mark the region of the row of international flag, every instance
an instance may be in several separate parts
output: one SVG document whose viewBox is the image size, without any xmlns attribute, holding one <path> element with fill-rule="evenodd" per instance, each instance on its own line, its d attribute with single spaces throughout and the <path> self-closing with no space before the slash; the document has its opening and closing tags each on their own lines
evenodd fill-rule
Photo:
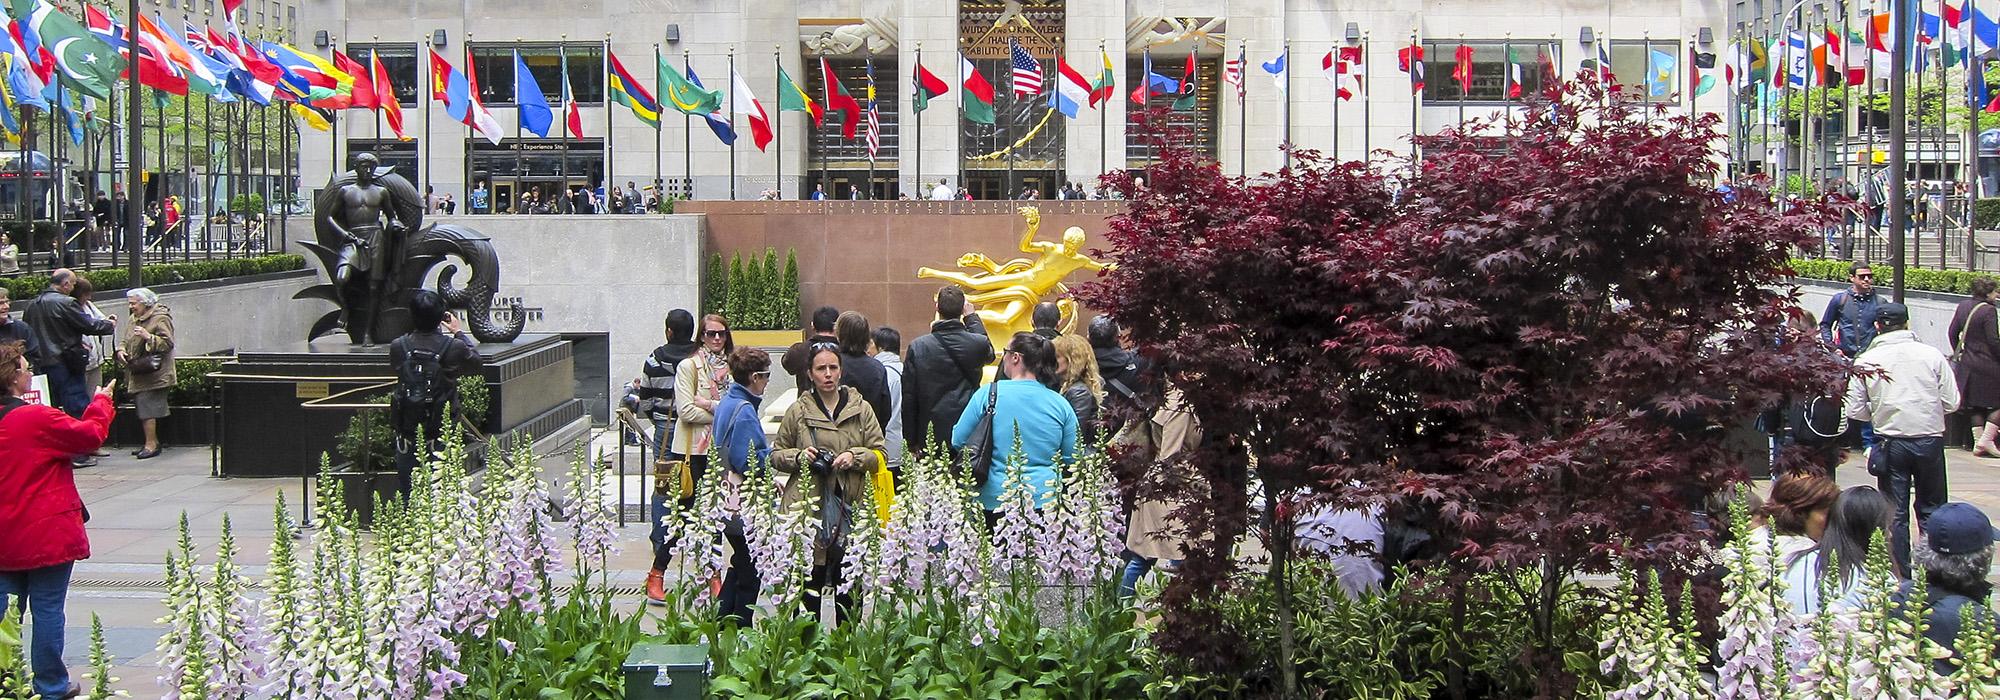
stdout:
<svg viewBox="0 0 2000 700">
<path fill-rule="evenodd" d="M 1921 74 L 1939 60 L 1945 68 L 1968 63 L 1967 103 L 1990 112 L 2000 112 L 2000 93 L 1986 83 L 1980 57 L 2000 46 L 2000 23 L 1968 1 L 1956 6 L 1940 1 L 1933 8 L 1927 3 L 1913 3 L 1909 14 L 1900 20 L 1891 13 L 1873 13 L 1863 17 L 1859 28 L 1827 24 L 1788 32 L 1781 36 L 1743 37 L 1727 46 L 1723 61 L 1727 82 L 1738 91 L 1755 88 L 1764 91 L 1863 84 L 1870 76 L 1885 77 L 1893 66 L 1892 53 L 1899 35 L 1911 33 L 1915 42 L 1908 54 L 1906 67 Z"/>
<path fill-rule="evenodd" d="M 125 18 L 132 26 L 94 5 L 85 5 L 82 22 L 43 0 L 10 0 L 5 32 L 0 32 L 0 125 L 10 136 L 20 131 L 15 112 L 21 107 L 60 112 L 69 123 L 72 139 L 80 143 L 89 114 L 96 101 L 109 100 L 135 64 L 140 84 L 171 95 L 201 94 L 219 102 L 284 103 L 309 121 L 325 124 L 325 110 L 355 107 L 391 110 L 390 123 L 400 129 L 400 117 L 379 60 L 369 70 L 337 53 L 333 61 L 279 42 L 248 40 L 234 22 L 243 0 L 222 0 L 225 28 L 197 27 L 184 19 L 179 32 L 158 15 Z M 76 118 L 76 101 L 82 101 L 84 118 Z"/>
</svg>

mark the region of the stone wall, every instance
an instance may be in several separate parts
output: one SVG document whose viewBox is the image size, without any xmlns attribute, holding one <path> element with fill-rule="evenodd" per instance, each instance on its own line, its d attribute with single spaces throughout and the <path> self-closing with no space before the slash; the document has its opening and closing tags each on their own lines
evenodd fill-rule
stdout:
<svg viewBox="0 0 2000 700">
<path fill-rule="evenodd" d="M 299 343 L 317 319 L 334 308 L 331 303 L 319 300 L 293 300 L 294 293 L 318 283 L 320 273 L 315 269 L 301 271 L 153 287 L 173 313 L 178 355 L 187 356 L 207 354 L 224 350 L 268 348 Z M 99 310 L 119 317 L 118 339 L 129 333 L 129 315 L 121 290 L 108 290 L 95 297 Z"/>
<path fill-rule="evenodd" d="M 701 216 L 676 215 L 668 216 L 477 216 L 435 217 L 427 220 L 470 226 L 491 237 L 502 264 L 499 299 L 519 298 L 528 313 L 526 333 L 609 333 L 610 350 L 609 395 L 614 399 L 623 393 L 614 388 L 635 376 L 645 355 L 663 341 L 663 319 L 670 308 L 699 309 L 699 262 L 702 258 Z"/>
<path fill-rule="evenodd" d="M 807 315 L 820 304 L 861 311 L 875 326 L 888 325 L 900 330 L 906 341 L 927 332 L 935 313 L 934 294 L 945 283 L 916 277 L 918 266 L 957 270 L 955 260 L 965 252 L 982 252 L 999 261 L 1028 255 L 1018 250 L 1025 226 L 1015 201 L 911 202 L 751 202 L 699 201 L 680 204 L 679 211 L 706 215 L 706 249 L 728 256 L 738 253 L 762 255 L 766 247 L 776 248 L 781 261 L 787 249 L 797 250 L 801 291 L 800 311 Z M 1105 219 L 1123 211 L 1126 203 L 1114 201 L 1035 201 L 1042 214 L 1039 240 L 1057 240 L 1067 226 L 1080 226 L 1089 234 L 1086 249 L 1104 247 Z M 1089 279 L 1080 274 L 1072 278 L 1072 284 Z"/>
</svg>

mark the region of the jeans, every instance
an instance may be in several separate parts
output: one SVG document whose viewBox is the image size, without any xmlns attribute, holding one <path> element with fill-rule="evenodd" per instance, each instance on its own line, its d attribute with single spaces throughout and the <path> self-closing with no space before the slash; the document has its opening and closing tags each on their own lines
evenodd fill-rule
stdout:
<svg viewBox="0 0 2000 700">
<path fill-rule="evenodd" d="M 653 525 L 648 537 L 654 546 L 655 556 L 652 568 L 664 571 L 671 563 L 671 550 L 678 541 L 670 538 L 670 528 L 662 522 L 668 514 L 667 499 L 670 495 L 677 494 L 678 485 L 673 485 L 667 493 L 655 488 L 651 498 Z M 699 484 L 707 469 L 707 454 L 689 458 L 691 472 L 695 481 Z M 678 510 L 692 509 L 697 498 L 691 496 L 684 498 L 675 498 Z M 678 455 L 668 453 L 666 465 L 683 458 Z"/>
<path fill-rule="evenodd" d="M 1880 456 L 1883 472 L 1878 478 L 1878 487 L 1894 504 L 1895 514 L 1890 533 L 1891 550 L 1900 571 L 1909 571 L 1911 550 L 1909 523 L 1913 488 L 1919 527 L 1923 526 L 1933 512 L 1948 501 L 1944 439 L 1940 436 L 1909 438 L 1878 435 L 1876 449 L 1884 452 Z"/>
<path fill-rule="evenodd" d="M 1118 592 L 1121 599 L 1130 598 L 1136 594 L 1136 584 L 1158 561 L 1154 558 L 1144 557 L 1128 551 L 1125 555 L 1126 562 L 1119 586 Z"/>
<path fill-rule="evenodd" d="M 63 697 L 71 680 L 63 660 L 65 616 L 64 606 L 73 564 L 65 563 L 26 571 L 0 572 L 0 598 L 10 599 L 19 614 L 23 603 L 33 614 L 31 639 L 27 647 L 31 656 L 34 691 L 49 699 Z"/>
<path fill-rule="evenodd" d="M 725 620 L 734 617 L 734 622 L 740 627 L 747 627 L 751 624 L 754 606 L 760 596 L 761 582 L 745 536 L 743 519 L 734 516 L 728 522 L 723 533 L 732 551 L 729 566 L 722 583 L 719 605 L 719 617 Z"/>
<path fill-rule="evenodd" d="M 80 417 L 90 402 L 89 390 L 85 386 L 85 380 L 82 372 L 72 372 L 62 360 L 51 364 L 47 373 L 51 394 L 51 404 L 73 417 Z"/>
<path fill-rule="evenodd" d="M 833 624 L 838 627 L 844 618 L 849 617 L 854 609 L 854 595 L 850 592 L 838 592 L 844 579 L 844 568 L 845 554 L 844 546 L 829 545 L 826 549 L 823 563 L 812 566 L 809 580 L 805 584 L 801 600 L 807 615 L 812 619 L 818 620 L 822 607 L 822 592 L 829 587 L 836 590 Z"/>
</svg>

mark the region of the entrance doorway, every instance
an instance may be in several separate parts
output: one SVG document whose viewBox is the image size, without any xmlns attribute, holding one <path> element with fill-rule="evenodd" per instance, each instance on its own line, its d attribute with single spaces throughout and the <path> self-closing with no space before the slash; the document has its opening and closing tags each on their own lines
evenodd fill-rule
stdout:
<svg viewBox="0 0 2000 700">
<path fill-rule="evenodd" d="M 1052 199 L 1063 183 L 1058 172 L 1053 170 L 1016 170 L 1012 172 L 1011 180 L 1006 170 L 980 170 L 966 172 L 966 187 L 975 199 L 984 200 L 1011 199 L 1018 197 L 1024 189 L 1033 190 L 1038 199 Z"/>
</svg>

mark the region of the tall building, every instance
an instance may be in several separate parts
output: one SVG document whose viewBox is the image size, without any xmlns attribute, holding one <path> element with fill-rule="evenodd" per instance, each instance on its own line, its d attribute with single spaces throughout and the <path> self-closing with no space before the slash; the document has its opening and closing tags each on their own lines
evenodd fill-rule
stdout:
<svg viewBox="0 0 2000 700">
<path fill-rule="evenodd" d="M 1691 48 L 1720 54 L 1733 9 L 1720 0 L 1332 0 L 1227 0 L 1219 6 L 1183 0 L 894 0 L 865 3 L 848 0 L 572 0 L 558 4 L 519 0 L 303 0 L 297 33 L 321 53 L 338 47 L 363 64 L 378 54 L 402 99 L 409 140 L 397 141 L 371 112 L 342 112 L 333 133 L 307 131 L 300 152 L 303 186 L 310 190 L 352 152 L 373 151 L 413 180 L 463 199 L 474 182 L 489 185 L 496 206 L 504 209 L 526 192 L 627 181 L 706 199 L 754 198 L 767 189 L 798 199 L 822 185 L 830 197 L 918 195 L 944 179 L 991 199 L 1032 187 L 1048 197 L 1062 181 L 1088 182 L 1105 170 L 1146 165 L 1154 146 L 1139 135 L 1135 90 L 1149 67 L 1159 94 L 1137 96 L 1164 113 L 1179 141 L 1210 152 L 1227 172 L 1275 170 L 1283 165 L 1282 142 L 1356 159 L 1373 148 L 1407 153 L 1410 135 L 1518 106 L 1507 97 L 1517 83 L 1532 94 L 1550 72 L 1571 75 L 1603 52 L 1635 100 L 1727 114 L 1726 88 L 1695 97 L 1687 76 Z M 706 87 L 733 92 L 731 72 L 740 76 L 777 126 L 777 139 L 763 152 L 752 145 L 746 116 L 735 115 L 736 146 L 725 146 L 704 119 L 666 109 L 655 129 L 606 97 L 605 62 L 611 55 L 658 100 L 661 70 L 695 73 Z M 821 105 L 828 71 L 867 112 L 871 94 L 880 129 L 872 158 L 865 127 L 843 139 L 835 112 L 817 129 L 803 112 L 780 112 L 780 70 Z M 504 132 L 495 145 L 427 100 L 432 50 L 461 71 L 471 66 L 481 98 Z M 1059 58 L 1087 83 L 1097 83 L 1107 64 L 1117 80 L 1113 97 L 1070 118 L 1047 107 L 1061 74 Z M 557 127 L 545 138 L 518 129 L 513 80 L 517 53 L 558 115 Z M 962 112 L 961 57 L 995 89 L 994 124 L 971 122 Z M 913 75 L 919 63 L 951 88 L 919 114 L 912 109 Z M 1328 57 L 1344 46 L 1361 79 L 1342 83 L 1352 98 L 1339 101 Z M 561 135 L 564 71 L 581 115 L 583 138 Z M 1039 95 L 1018 95 L 1014 45 L 1043 77 Z M 1423 50 L 1424 86 L 1415 91 L 1397 59 L 1413 41 Z M 1288 55 L 1283 90 L 1264 68 Z M 1461 57 L 1471 66 L 1469 83 L 1453 78 Z M 1239 57 L 1242 94 L 1226 77 Z"/>
</svg>

